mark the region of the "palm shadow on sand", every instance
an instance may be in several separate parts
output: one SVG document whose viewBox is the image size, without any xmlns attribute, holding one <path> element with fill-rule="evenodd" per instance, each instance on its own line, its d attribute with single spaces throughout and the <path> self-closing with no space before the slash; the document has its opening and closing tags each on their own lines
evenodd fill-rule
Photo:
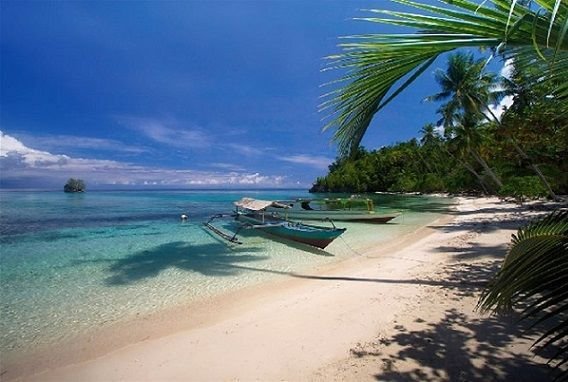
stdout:
<svg viewBox="0 0 568 382">
<path fill-rule="evenodd" d="M 160 245 L 148 250 L 137 252 L 127 257 L 115 261 L 107 268 L 111 274 L 105 281 L 106 285 L 113 286 L 126 285 L 157 276 L 166 269 L 175 268 L 190 272 L 195 272 L 208 276 L 233 276 L 244 271 L 234 265 L 267 260 L 267 256 L 254 255 L 250 252 L 260 252 L 262 249 L 252 248 L 230 248 L 220 243 L 195 245 L 188 242 L 178 241 Z"/>
</svg>

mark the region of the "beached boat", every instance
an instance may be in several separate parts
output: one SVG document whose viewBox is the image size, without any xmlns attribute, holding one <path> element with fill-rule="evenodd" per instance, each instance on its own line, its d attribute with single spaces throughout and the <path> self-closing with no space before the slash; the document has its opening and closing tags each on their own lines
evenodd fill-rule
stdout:
<svg viewBox="0 0 568 382">
<path fill-rule="evenodd" d="M 223 215 L 215 215 L 204 225 L 208 228 L 225 239 L 236 244 L 241 244 L 237 236 L 240 229 L 258 229 L 271 235 L 323 249 L 344 232 L 346 228 L 337 228 L 330 219 L 329 221 L 332 226 L 328 227 L 305 224 L 288 220 L 284 218 L 280 214 L 268 212 L 266 208 L 271 207 L 286 208 L 286 206 L 277 202 L 273 201 L 258 200 L 250 198 L 244 198 L 234 203 L 236 208 L 234 216 L 237 222 L 241 223 L 239 230 L 232 235 L 223 232 L 212 224 L 213 219 L 225 216 Z"/>
<path fill-rule="evenodd" d="M 267 207 L 267 212 L 278 213 L 286 218 L 308 220 L 326 220 L 330 219 L 338 221 L 350 221 L 376 223 L 385 223 L 400 215 L 400 213 L 382 213 L 375 211 L 374 205 L 372 200 L 367 198 L 334 198 L 332 199 L 298 199 L 290 201 L 278 201 L 277 205 Z"/>
</svg>

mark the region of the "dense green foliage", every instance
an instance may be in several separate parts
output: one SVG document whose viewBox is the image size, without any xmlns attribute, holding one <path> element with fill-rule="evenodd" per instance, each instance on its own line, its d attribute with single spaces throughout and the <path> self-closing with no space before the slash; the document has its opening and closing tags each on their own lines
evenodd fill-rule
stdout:
<svg viewBox="0 0 568 382">
<path fill-rule="evenodd" d="M 564 194 L 568 192 L 568 115 L 558 112 L 559 103 L 552 99 L 546 99 L 522 108 L 516 101 L 504 114 L 500 126 L 487 122 L 468 132 L 475 135 L 475 152 L 499 178 L 504 184 L 499 187 L 471 152 L 464 137 L 456 134 L 444 137 L 437 132 L 433 125 L 424 126 L 420 142 L 416 139 L 369 151 L 360 148 L 350 156 L 340 157 L 329 167 L 329 174 L 317 179 L 311 191 L 316 192 L 373 192 L 377 191 L 400 192 L 482 192 L 528 198 L 546 196 L 547 192 L 529 165 L 531 160 L 538 165 L 556 193 Z M 515 135 L 516 141 L 526 152 L 530 160 L 519 157 L 507 136 Z"/>
<path fill-rule="evenodd" d="M 445 0 L 434 4 L 408 0 L 391 0 L 408 7 L 409 11 L 394 11 L 386 9 L 372 9 L 365 21 L 382 25 L 393 25 L 411 30 L 393 34 L 375 33 L 345 38 L 342 44 L 343 52 L 329 57 L 331 61 L 330 68 L 342 70 L 342 75 L 330 84 L 336 88 L 329 91 L 322 108 L 330 111 L 331 121 L 324 127 L 335 130 L 334 138 L 342 153 L 348 153 L 358 147 L 375 114 L 379 112 L 428 69 L 439 55 L 465 48 L 482 48 L 485 52 L 515 61 L 530 82 L 550 85 L 550 97 L 567 100 L 568 96 L 568 34 L 568 2 L 564 0 L 493 0 L 489 1 Z M 385 7 L 388 3 L 379 1 L 377 7 Z M 536 65 L 540 71 L 530 72 Z M 568 111 L 568 105 L 564 104 L 564 111 Z"/>
<path fill-rule="evenodd" d="M 506 196 L 513 196 L 520 199 L 524 196 L 529 198 L 547 196 L 547 191 L 523 159 L 518 157 L 508 141 L 501 138 L 500 133 L 494 129 L 487 129 L 478 150 L 489 165 L 503 181 L 503 187 L 498 189 L 484 169 L 473 158 L 460 154 L 455 140 L 444 138 L 432 131 L 431 135 L 425 135 L 420 142 L 416 139 L 369 151 L 360 148 L 352 157 L 339 157 L 329 168 L 329 172 L 326 176 L 318 178 L 311 189 L 312 192 L 373 192 L 377 191 L 400 192 L 448 192 L 455 193 L 468 192 L 481 193 L 485 191 Z M 568 147 L 567 131 L 568 119 L 563 118 L 564 128 L 549 128 L 528 142 L 520 141 L 540 166 L 556 193 L 563 194 L 568 193 Z M 527 139 L 537 134 L 527 132 Z"/>
<path fill-rule="evenodd" d="M 70 178 L 67 182 L 64 187 L 64 192 L 70 192 L 68 193 L 75 192 L 83 192 L 86 190 L 86 186 L 83 180 L 80 179 Z"/>
<path fill-rule="evenodd" d="M 441 117 L 438 129 L 432 124 L 423 127 L 420 141 L 415 139 L 370 151 L 359 148 L 339 158 L 330 166 L 328 175 L 317 179 L 311 191 L 316 192 L 371 192 L 378 191 L 401 192 L 481 192 L 512 196 L 520 200 L 550 195 L 549 186 L 557 193 L 568 193 L 568 114 L 564 112 L 566 101 L 549 96 L 550 84 L 535 83 L 519 72 L 513 63 L 511 78 L 501 78 L 495 74 L 486 73 L 483 60 L 475 60 L 471 54 L 459 53 L 449 56 L 447 69 L 435 72 L 441 91 L 426 100 L 443 102 L 437 110 Z M 490 106 L 506 95 L 512 96 L 512 105 L 506 109 L 499 120 Z"/>
</svg>

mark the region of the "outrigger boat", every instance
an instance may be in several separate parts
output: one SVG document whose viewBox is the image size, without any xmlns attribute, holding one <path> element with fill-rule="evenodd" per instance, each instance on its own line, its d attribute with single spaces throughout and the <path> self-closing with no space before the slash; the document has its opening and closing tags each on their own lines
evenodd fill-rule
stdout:
<svg viewBox="0 0 568 382">
<path fill-rule="evenodd" d="M 235 244 L 243 244 L 237 237 L 238 232 L 242 229 L 258 229 L 271 235 L 323 249 L 346 230 L 345 228 L 337 228 L 329 218 L 328 220 L 333 227 L 326 227 L 295 222 L 289 220 L 278 213 L 272 213 L 267 211 L 268 207 L 277 207 L 283 209 L 287 206 L 274 201 L 258 200 L 250 198 L 244 198 L 234 203 L 236 210 L 234 215 L 228 215 L 235 218 L 236 221 L 240 223 L 239 229 L 232 235 L 226 233 L 215 227 L 212 223 L 215 219 L 228 216 L 226 215 L 213 215 L 208 222 L 204 223 L 206 227 L 223 238 Z"/>
<path fill-rule="evenodd" d="M 375 223 L 387 223 L 401 214 L 396 212 L 388 213 L 382 213 L 375 211 L 374 205 L 372 200 L 367 198 L 355 198 L 314 199 L 299 199 L 288 201 L 278 201 L 276 205 L 267 207 L 267 212 L 280 212 L 293 219 L 316 220 L 328 220 L 364 222 Z"/>
</svg>

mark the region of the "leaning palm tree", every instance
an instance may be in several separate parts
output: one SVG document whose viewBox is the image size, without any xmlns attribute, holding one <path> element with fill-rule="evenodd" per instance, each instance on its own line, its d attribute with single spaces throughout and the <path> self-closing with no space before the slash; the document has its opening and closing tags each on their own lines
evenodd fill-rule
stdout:
<svg viewBox="0 0 568 382">
<path fill-rule="evenodd" d="M 461 48 L 488 48 L 507 59 L 514 59 L 520 68 L 529 67 L 537 62 L 544 62 L 544 70 L 533 80 L 542 82 L 550 81 L 557 84 L 553 97 L 568 98 L 568 82 L 564 80 L 568 75 L 568 3 L 564 0 L 534 0 L 532 8 L 514 0 L 499 0 L 485 1 L 480 4 L 467 0 L 446 0 L 448 7 L 435 6 L 406 0 L 390 0 L 408 6 L 423 13 L 399 12 L 375 9 L 370 12 L 379 16 L 362 19 L 371 22 L 412 28 L 419 32 L 407 34 L 375 34 L 347 37 L 342 45 L 344 52 L 330 57 L 330 67 L 345 70 L 346 74 L 333 84 L 341 86 L 329 93 L 321 108 L 330 111 L 331 120 L 323 129 L 335 129 L 334 137 L 342 154 L 347 154 L 358 146 L 375 114 L 390 102 L 427 69 L 439 55 Z"/>
<path fill-rule="evenodd" d="M 496 102 L 502 97 L 502 93 L 497 86 L 498 82 L 496 74 L 484 72 L 485 64 L 483 60 L 475 60 L 472 54 L 458 52 L 449 56 L 447 70 L 438 69 L 435 73 L 435 78 L 441 88 L 440 92 L 426 98 L 427 101 L 448 101 L 437 111 L 443 116 L 441 121 L 446 129 L 452 129 L 461 122 L 462 137 L 467 137 L 467 150 L 491 178 L 499 188 L 503 186 L 502 182 L 477 151 L 477 147 L 473 145 L 473 137 L 480 138 L 478 133 L 474 131 L 466 131 L 476 129 L 478 120 L 490 103 Z M 479 139 L 474 142 L 479 144 Z"/>
</svg>

